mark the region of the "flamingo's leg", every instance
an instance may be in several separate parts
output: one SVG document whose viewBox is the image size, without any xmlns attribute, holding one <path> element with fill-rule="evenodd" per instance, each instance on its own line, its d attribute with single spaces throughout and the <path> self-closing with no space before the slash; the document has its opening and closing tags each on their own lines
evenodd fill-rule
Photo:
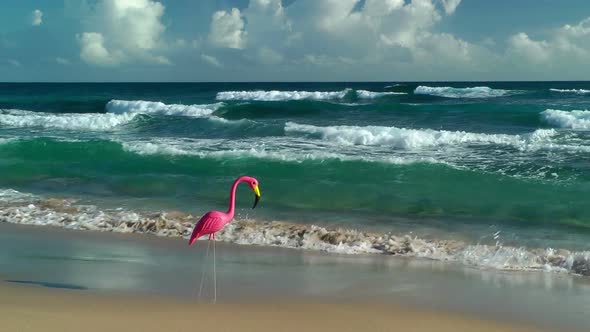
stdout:
<svg viewBox="0 0 590 332">
<path fill-rule="evenodd" d="M 199 295 L 198 293 L 199 300 L 201 297 L 204 281 L 205 273 L 206 269 L 204 268 L 204 264 L 206 261 L 208 257 L 210 245 L 211 241 L 207 241 L 207 247 L 204 261 L 202 265 L 203 269 L 201 279 L 199 290 Z"/>
<path fill-rule="evenodd" d="M 216 242 L 215 238 L 215 234 L 213 232 L 213 265 L 214 283 L 214 299 L 213 303 L 215 304 L 216 302 L 217 292 L 216 273 L 216 268 L 215 249 L 215 242 Z"/>
</svg>

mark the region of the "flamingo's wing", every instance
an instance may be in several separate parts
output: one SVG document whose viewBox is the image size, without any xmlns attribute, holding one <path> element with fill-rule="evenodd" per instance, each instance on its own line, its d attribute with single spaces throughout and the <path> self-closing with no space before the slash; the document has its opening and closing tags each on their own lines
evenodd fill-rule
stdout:
<svg viewBox="0 0 590 332">
<path fill-rule="evenodd" d="M 204 215 L 196 224 L 189 241 L 189 245 L 191 245 L 200 237 L 217 231 L 216 226 L 222 219 L 211 212 Z"/>
</svg>

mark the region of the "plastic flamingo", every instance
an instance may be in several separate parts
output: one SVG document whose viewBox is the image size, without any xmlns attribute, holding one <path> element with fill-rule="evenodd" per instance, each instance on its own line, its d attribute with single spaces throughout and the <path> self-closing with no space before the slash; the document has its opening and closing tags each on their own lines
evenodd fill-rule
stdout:
<svg viewBox="0 0 590 332">
<path fill-rule="evenodd" d="M 213 260 L 214 282 L 214 303 L 216 300 L 216 281 L 215 258 L 215 233 L 219 231 L 228 223 L 233 219 L 235 210 L 235 196 L 237 187 L 241 182 L 246 182 L 255 193 L 255 200 L 252 208 L 255 208 L 260 198 L 260 191 L 258 187 L 258 182 L 255 178 L 247 176 L 243 176 L 235 180 L 231 188 L 230 195 L 229 208 L 227 212 L 215 211 L 211 211 L 205 214 L 196 224 L 189 241 L 189 245 L 191 245 L 199 238 L 206 235 L 209 235 L 209 241 L 213 240 Z M 201 292 L 203 283 L 203 276 L 201 279 L 201 286 L 199 292 L 199 297 Z M 206 256 L 208 256 L 209 246 L 210 242 L 208 242 Z"/>
</svg>

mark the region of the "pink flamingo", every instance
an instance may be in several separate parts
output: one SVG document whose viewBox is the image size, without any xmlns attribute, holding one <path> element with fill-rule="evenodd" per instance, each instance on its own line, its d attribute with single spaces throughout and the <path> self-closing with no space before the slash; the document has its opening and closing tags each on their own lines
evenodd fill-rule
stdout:
<svg viewBox="0 0 590 332">
<path fill-rule="evenodd" d="M 209 241 L 213 240 L 213 261 L 214 283 L 214 303 L 216 300 L 216 280 L 215 257 L 215 233 L 219 231 L 228 223 L 233 219 L 235 210 L 235 197 L 237 186 L 242 182 L 246 182 L 255 193 L 255 200 L 252 209 L 255 208 L 260 198 L 260 191 L 258 187 L 258 182 L 255 178 L 247 176 L 243 176 L 235 180 L 231 188 L 230 195 L 229 208 L 227 212 L 215 211 L 211 211 L 207 213 L 196 223 L 189 241 L 189 245 L 191 245 L 199 238 L 206 235 L 209 235 Z M 199 292 L 199 297 L 202 289 L 204 272 L 201 281 L 201 286 Z M 209 246 L 210 242 L 208 242 L 206 257 L 208 256 Z"/>
</svg>

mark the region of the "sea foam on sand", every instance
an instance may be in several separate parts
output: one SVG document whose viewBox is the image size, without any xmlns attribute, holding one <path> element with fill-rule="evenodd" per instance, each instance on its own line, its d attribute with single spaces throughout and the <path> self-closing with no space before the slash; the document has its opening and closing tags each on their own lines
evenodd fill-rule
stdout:
<svg viewBox="0 0 590 332">
<path fill-rule="evenodd" d="M 469 244 L 461 241 L 430 239 L 424 239 L 408 235 L 368 232 L 349 229 L 338 229 L 276 221 L 234 220 L 217 234 L 217 239 L 238 244 L 275 246 L 288 248 L 318 250 L 346 254 L 385 254 L 459 262 L 471 266 L 504 270 L 514 270 L 529 271 L 540 270 L 562 272 L 590 276 L 590 252 L 574 252 L 563 249 L 538 249 L 520 248 L 500 245 Z M 153 234 L 160 236 L 188 237 L 197 218 L 180 212 L 143 213 L 123 210 L 103 210 L 91 205 L 77 205 L 74 200 L 54 199 L 47 199 L 28 194 L 23 194 L 13 190 L 0 190 L 0 222 L 61 227 L 82 230 Z"/>
</svg>

